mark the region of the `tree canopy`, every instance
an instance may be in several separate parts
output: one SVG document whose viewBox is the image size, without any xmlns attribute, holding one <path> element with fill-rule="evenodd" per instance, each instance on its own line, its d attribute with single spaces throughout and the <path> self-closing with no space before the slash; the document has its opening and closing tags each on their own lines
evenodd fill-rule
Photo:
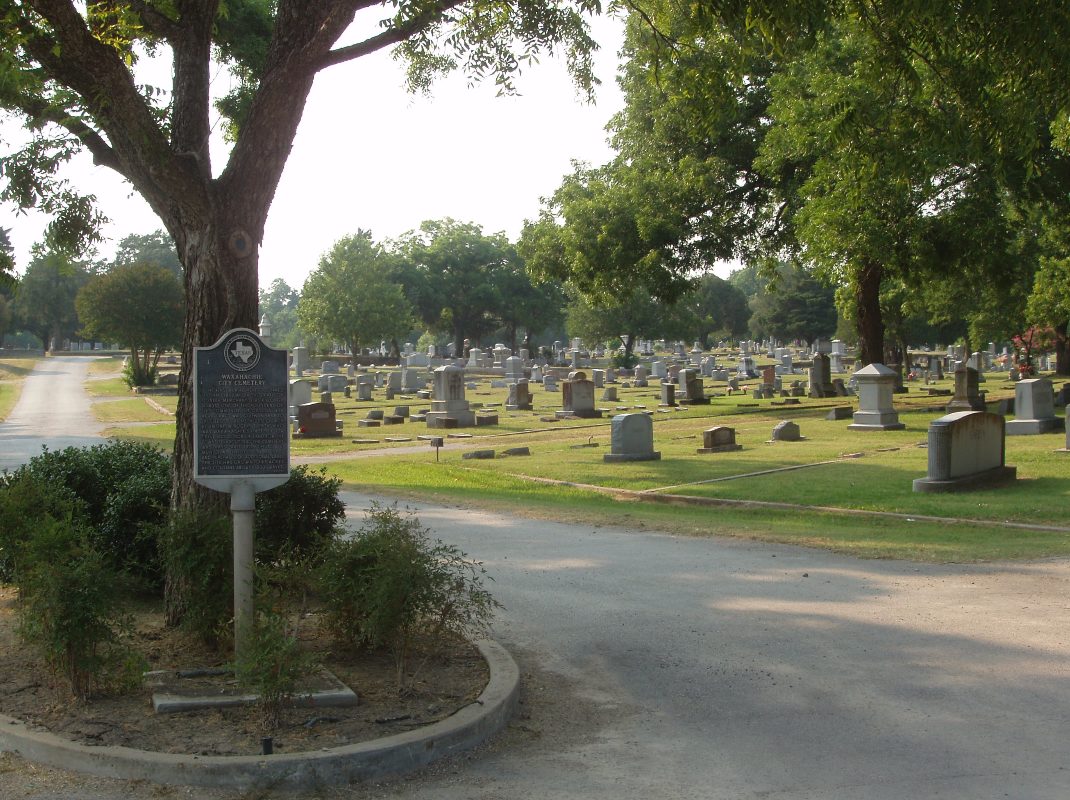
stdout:
<svg viewBox="0 0 1070 800">
<path fill-rule="evenodd" d="M 405 295 L 401 284 L 393 280 L 389 271 L 389 260 L 382 247 L 373 242 L 371 233 L 362 230 L 337 242 L 321 259 L 318 266 L 306 280 L 297 307 L 298 321 L 303 331 L 322 340 L 343 342 L 355 354 L 359 354 L 361 346 L 377 345 L 382 340 L 395 340 L 411 330 L 413 319 L 412 307 Z"/>
<path fill-rule="evenodd" d="M 183 303 L 182 284 L 171 271 L 160 265 L 148 263 L 133 263 L 115 267 L 107 272 L 90 278 L 77 294 L 76 306 L 83 335 L 90 339 L 118 342 L 130 350 L 131 360 L 127 375 L 132 386 L 153 385 L 160 355 L 167 348 L 175 347 L 182 341 Z"/>
<path fill-rule="evenodd" d="M 75 305 L 75 298 L 80 288 L 88 281 L 90 273 L 86 263 L 71 259 L 61 253 L 40 251 L 30 261 L 16 288 L 13 309 L 16 327 L 27 330 L 41 340 L 43 348 L 47 351 L 64 340 L 75 336 L 78 328 L 78 317 Z"/>
<path fill-rule="evenodd" d="M 416 230 L 410 231 L 388 246 L 395 260 L 396 273 L 420 318 L 431 330 L 449 332 L 455 344 L 457 353 L 462 353 L 463 339 L 468 338 L 474 343 L 501 325 L 502 291 L 518 260 L 515 250 L 503 233 L 486 235 L 478 225 L 446 219 L 426 221 Z"/>
<path fill-rule="evenodd" d="M 268 213 L 315 77 L 321 71 L 393 46 L 407 64 L 410 88 L 427 90 L 435 76 L 459 69 L 475 80 L 493 80 L 503 92 L 513 91 L 515 74 L 547 52 L 562 52 L 579 87 L 593 88 L 591 52 L 595 48 L 584 16 L 601 10 L 596 0 L 502 2 L 498 0 L 416 0 L 400 3 L 369 3 L 358 0 L 178 0 L 139 0 L 84 4 L 71 0 L 0 0 L 0 108 L 26 123 L 26 146 L 0 154 L 0 200 L 43 210 L 54 218 L 47 235 L 54 246 L 76 251 L 95 240 L 102 216 L 92 197 L 79 194 L 65 179 L 63 167 L 77 151 L 88 151 L 97 165 L 113 170 L 147 201 L 174 241 L 184 272 L 187 305 L 175 451 L 176 468 L 175 501 L 180 506 L 206 495 L 192 483 L 192 348 L 211 345 L 228 328 L 257 325 L 258 251 Z M 138 64 L 152 52 L 170 57 L 173 65 L 171 87 L 149 86 L 138 74 Z M 220 121 L 231 146 L 225 164 L 213 165 L 208 140 Z M 220 65 L 230 71 L 234 89 L 215 102 L 211 78 Z"/>
</svg>

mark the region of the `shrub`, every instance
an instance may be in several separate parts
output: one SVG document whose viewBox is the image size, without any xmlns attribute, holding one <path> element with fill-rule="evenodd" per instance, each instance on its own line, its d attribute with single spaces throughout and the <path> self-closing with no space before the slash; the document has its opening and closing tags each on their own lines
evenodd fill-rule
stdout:
<svg viewBox="0 0 1070 800">
<path fill-rule="evenodd" d="M 282 710 L 294 695 L 301 677 L 316 667 L 315 658 L 309 653 L 301 649 L 295 632 L 288 631 L 284 616 L 269 609 L 258 612 L 235 664 L 236 676 L 240 685 L 256 693 L 264 727 L 270 731 L 279 727 Z"/>
<path fill-rule="evenodd" d="M 18 566 L 20 552 L 40 524 L 46 520 L 84 523 L 86 516 L 85 505 L 63 485 L 48 485 L 36 479 L 23 467 L 14 472 L 0 475 L 0 582 L 10 583 L 17 580 Z"/>
<path fill-rule="evenodd" d="M 334 537 L 337 526 L 345 519 L 345 505 L 338 496 L 341 480 L 328 475 L 323 467 L 314 472 L 303 465 L 292 468 L 288 482 L 269 491 L 257 494 L 254 532 L 257 558 L 262 563 L 272 563 L 288 558 L 317 557 Z"/>
<path fill-rule="evenodd" d="M 131 576 L 141 590 L 159 589 L 162 581 L 162 569 L 154 531 L 167 517 L 171 485 L 171 462 L 169 456 L 147 444 L 113 440 L 88 448 L 69 448 L 59 451 L 45 451 L 23 467 L 36 481 L 48 486 L 62 486 L 83 503 L 89 524 L 94 528 L 93 544 L 110 566 Z"/>
<path fill-rule="evenodd" d="M 85 527 L 71 521 L 46 518 L 39 522 L 33 536 L 24 544 L 18 578 L 20 601 L 18 607 L 20 635 L 30 644 L 39 648 L 50 668 L 63 674 L 76 698 L 84 698 L 103 688 L 125 688 L 136 684 L 142 663 L 125 641 L 130 629 L 129 617 L 120 611 L 121 582 L 93 547 Z"/>
<path fill-rule="evenodd" d="M 338 540 L 328 549 L 317 581 L 324 604 L 324 621 L 331 633 L 343 643 L 373 647 L 386 646 L 393 652 L 397 664 L 399 688 L 403 682 L 410 645 L 417 634 L 436 637 L 447 633 L 468 636 L 484 632 L 497 603 L 483 587 L 484 570 L 480 562 L 472 561 L 455 547 L 428 539 L 428 533 L 413 513 L 403 516 L 393 507 L 372 506 L 361 529 L 352 540 Z"/>
<path fill-rule="evenodd" d="M 636 366 L 639 362 L 639 357 L 634 353 L 626 353 L 622 351 L 617 351 L 611 357 L 611 363 L 614 368 L 621 369 L 630 369 Z"/>
<path fill-rule="evenodd" d="M 165 590 L 168 609 L 182 628 L 212 645 L 217 645 L 226 638 L 233 605 L 232 525 L 228 514 L 202 508 L 178 512 L 156 529 L 155 537 L 159 540 L 162 563 L 168 578 Z"/>
<path fill-rule="evenodd" d="M 159 525 L 165 521 L 169 512 L 166 500 L 170 493 L 171 485 L 170 471 L 152 470 L 128 478 L 113 489 L 107 497 L 102 518 L 95 530 L 94 542 L 114 566 L 132 579 L 134 588 L 143 593 L 158 592 L 163 586 L 163 569 L 157 533 Z"/>
<path fill-rule="evenodd" d="M 128 387 L 132 388 L 146 386 L 153 386 L 156 382 L 158 370 L 156 366 L 145 368 L 143 366 L 135 356 L 127 359 L 122 369 L 121 378 Z"/>
<path fill-rule="evenodd" d="M 107 507 L 109 495 L 119 486 L 132 477 L 149 475 L 166 480 L 156 480 L 153 485 L 155 493 L 151 499 L 164 509 L 169 504 L 170 486 L 169 480 L 171 465 L 170 457 L 151 445 L 110 439 L 106 443 L 87 448 L 70 447 L 59 451 L 46 451 L 32 459 L 25 467 L 35 478 L 47 484 L 65 486 L 86 503 L 92 524 L 97 525 L 103 520 Z"/>
</svg>

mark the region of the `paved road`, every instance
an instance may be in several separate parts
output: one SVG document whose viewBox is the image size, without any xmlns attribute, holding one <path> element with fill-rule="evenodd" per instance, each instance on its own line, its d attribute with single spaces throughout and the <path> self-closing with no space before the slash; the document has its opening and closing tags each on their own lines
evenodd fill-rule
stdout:
<svg viewBox="0 0 1070 800">
<path fill-rule="evenodd" d="M 814 550 L 730 540 L 685 538 L 605 526 L 565 525 L 439 506 L 419 506 L 420 519 L 440 536 L 485 562 L 504 607 L 495 633 L 518 657 L 526 680 L 521 715 L 505 735 L 476 756 L 449 761 L 412 780 L 332 792 L 324 796 L 466 800 L 703 798 L 709 800 L 894 800 L 909 798 L 1060 800 L 1070 797 L 1070 658 L 1070 563 L 1060 560 L 1014 565 L 942 566 L 851 559 Z M 230 795 L 72 778 L 50 770 L 33 774 L 9 760 L 10 774 L 0 765 L 0 795 L 56 800 Z M 370 498 L 349 493 L 344 497 L 355 521 Z"/>
<path fill-rule="evenodd" d="M 51 449 L 60 449 L 70 446 L 87 446 L 98 443 L 103 426 L 96 422 L 91 412 L 90 403 L 83 386 L 91 359 L 86 357 L 54 356 L 41 361 L 27 377 L 19 401 L 5 422 L 0 423 L 0 469 L 13 469 L 41 452 L 42 446 L 47 445 Z"/>
<path fill-rule="evenodd" d="M 442 536 L 485 562 L 505 607 L 497 634 L 507 644 L 533 655 L 550 683 L 558 673 L 571 696 L 559 719 L 542 722 L 566 741 L 513 746 L 466 765 L 460 775 L 404 787 L 387 796 L 422 798 L 775 798 L 781 800 L 930 798 L 1070 798 L 1067 727 L 1070 716 L 1070 569 L 1066 562 L 970 567 L 863 561 L 806 549 L 736 541 L 693 539 L 604 527 L 568 526 L 439 507 L 424 507 L 419 516 Z M 366 499 L 350 494 L 346 503 L 357 509 Z M 585 731 L 568 732 L 570 713 Z"/>
</svg>

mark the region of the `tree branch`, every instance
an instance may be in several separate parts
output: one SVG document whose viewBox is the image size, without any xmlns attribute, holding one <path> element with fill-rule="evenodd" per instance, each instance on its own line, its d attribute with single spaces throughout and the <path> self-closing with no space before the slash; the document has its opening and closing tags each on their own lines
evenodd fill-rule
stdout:
<svg viewBox="0 0 1070 800">
<path fill-rule="evenodd" d="M 315 68 L 318 71 L 327 67 L 353 60 L 406 40 L 440 20 L 447 11 L 464 3 L 467 0 L 442 0 L 426 11 L 398 26 L 388 29 L 377 35 L 355 44 L 332 50 L 316 63 Z"/>
<path fill-rule="evenodd" d="M 41 99 L 25 97 L 20 97 L 17 101 L 22 111 L 34 121 L 53 123 L 65 129 L 79 140 L 90 152 L 96 165 L 111 168 L 125 177 L 120 160 L 113 149 L 101 135 L 82 120 L 67 113 Z"/>
<path fill-rule="evenodd" d="M 177 23 L 153 6 L 143 0 L 126 0 L 129 7 L 139 18 L 146 31 L 161 39 L 170 40 L 176 37 L 179 31 L 179 27 Z"/>
<path fill-rule="evenodd" d="M 204 185 L 188 168 L 185 161 L 174 158 L 167 140 L 157 123 L 152 110 L 135 86 L 132 75 L 115 49 L 97 40 L 71 0 L 26 0 L 26 4 L 48 24 L 48 34 L 24 17 L 18 21 L 28 53 L 42 65 L 49 78 L 73 90 L 108 140 L 119 163 L 118 171 L 131 181 L 159 215 L 174 218 L 175 209 L 188 202 L 196 203 L 198 208 L 207 207 Z"/>
</svg>

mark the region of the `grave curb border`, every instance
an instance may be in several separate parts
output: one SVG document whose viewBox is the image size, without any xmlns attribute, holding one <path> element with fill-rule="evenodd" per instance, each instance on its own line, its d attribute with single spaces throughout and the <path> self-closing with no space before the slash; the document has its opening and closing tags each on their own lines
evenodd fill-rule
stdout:
<svg viewBox="0 0 1070 800">
<path fill-rule="evenodd" d="M 386 737 L 325 750 L 248 756 L 202 756 L 161 753 L 120 746 L 89 746 L 71 741 L 51 733 L 32 730 L 21 720 L 0 714 L 0 752 L 13 752 L 32 762 L 93 775 L 163 784 L 247 790 L 252 788 L 279 787 L 298 789 L 345 784 L 406 774 L 448 755 L 472 749 L 505 727 L 519 702 L 519 670 L 512 656 L 495 640 L 483 639 L 473 642 L 488 665 L 489 682 L 477 699 L 443 720 L 423 728 Z"/>
</svg>

